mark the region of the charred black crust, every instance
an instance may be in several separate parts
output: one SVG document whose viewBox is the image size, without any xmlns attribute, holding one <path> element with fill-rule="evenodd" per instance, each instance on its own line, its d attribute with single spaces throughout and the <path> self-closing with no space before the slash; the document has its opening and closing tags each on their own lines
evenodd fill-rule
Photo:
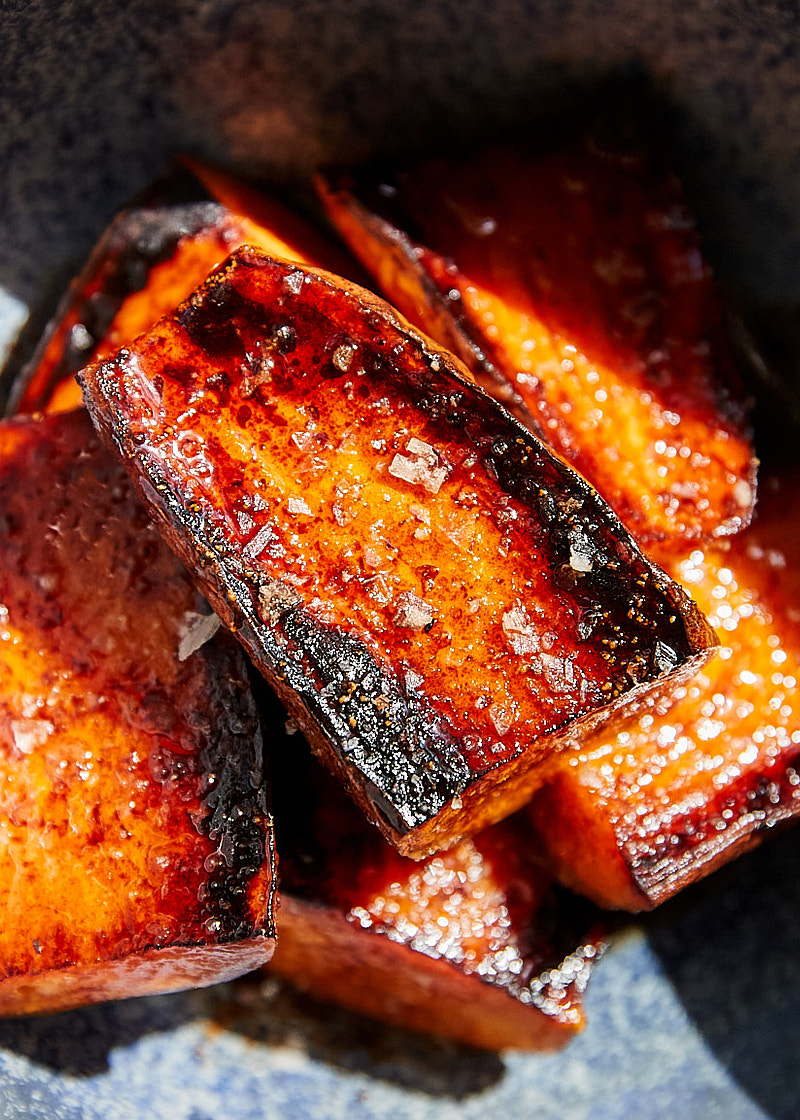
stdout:
<svg viewBox="0 0 800 1120">
<path fill-rule="evenodd" d="M 237 941 L 256 935 L 274 936 L 273 911 L 276 871 L 272 821 L 268 805 L 262 732 L 241 654 L 232 640 L 220 634 L 204 649 L 213 691 L 223 694 L 211 724 L 211 733 L 200 755 L 202 817 L 194 822 L 199 833 L 208 837 L 216 852 L 207 863 L 209 877 L 205 884 L 202 921 L 208 934 L 221 943 Z M 271 898 L 264 914 L 253 914 L 247 889 L 266 863 L 271 870 Z"/>
<path fill-rule="evenodd" d="M 317 621 L 292 601 L 291 592 L 281 584 L 244 569 L 238 559 L 207 551 L 200 554 L 202 590 L 232 626 L 258 668 L 285 699 L 291 696 L 291 707 L 307 729 L 322 734 L 332 747 L 354 793 L 368 789 L 370 803 L 393 830 L 401 836 L 429 819 L 468 787 L 471 771 L 447 726 L 422 696 L 409 691 L 403 681 L 383 667 L 358 637 Z M 200 516 L 185 508 L 165 485 L 155 484 L 156 500 L 168 510 L 167 523 L 180 528 L 178 533 L 164 525 L 172 545 L 192 568 L 199 562 L 185 540 L 201 540 L 207 529 Z M 280 607 L 265 608 L 265 589 L 282 603 Z"/>
</svg>

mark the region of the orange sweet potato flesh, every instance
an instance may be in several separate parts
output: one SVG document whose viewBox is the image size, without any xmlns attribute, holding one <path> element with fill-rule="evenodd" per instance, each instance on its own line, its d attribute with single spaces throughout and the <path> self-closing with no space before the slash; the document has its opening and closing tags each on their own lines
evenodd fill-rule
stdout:
<svg viewBox="0 0 800 1120">
<path fill-rule="evenodd" d="M 458 362 L 408 326 L 386 304 L 354 285 L 243 248 L 172 315 L 112 359 L 79 375 L 92 417 L 108 444 L 116 447 L 164 533 L 331 768 L 337 771 L 368 815 L 406 855 L 425 855 L 514 812 L 534 791 L 540 764 L 570 734 L 579 734 L 675 686 L 704 661 L 715 638 L 693 603 L 645 558 L 592 487 L 468 380 Z"/>
<path fill-rule="evenodd" d="M 634 910 L 652 907 L 764 837 L 774 826 L 800 816 L 800 541 L 800 479 L 796 473 L 762 480 L 755 521 L 731 541 L 699 549 L 674 565 L 674 573 L 694 595 L 720 633 L 723 647 L 666 714 L 652 713 L 621 735 L 610 736 L 590 750 L 564 754 L 554 765 L 554 777 L 532 803 L 531 814 L 543 845 L 563 880 L 604 905 Z"/>
<path fill-rule="evenodd" d="M 89 361 L 105 358 L 149 328 L 185 298 L 238 246 L 249 242 L 278 257 L 311 262 L 339 272 L 349 266 L 344 254 L 279 202 L 243 186 L 218 169 L 198 162 L 187 161 L 194 178 L 176 176 L 143 200 L 118 213 L 101 237 L 82 272 L 73 282 L 37 350 L 21 372 L 9 395 L 9 414 L 66 411 L 83 404 L 74 374 Z"/>
<path fill-rule="evenodd" d="M 269 959 L 273 946 L 274 849 L 262 769 L 260 732 L 243 657 L 237 645 L 222 631 L 192 654 L 185 624 L 199 621 L 197 592 L 152 527 L 119 463 L 102 448 L 84 411 L 37 420 L 11 420 L 0 424 L 0 906 L 0 1014 L 21 1014 L 212 983 L 242 974 Z"/>
<path fill-rule="evenodd" d="M 437 158 L 375 179 L 370 173 L 318 181 L 319 192 L 335 225 L 387 296 L 408 318 L 463 358 L 478 380 L 579 469 L 641 542 L 711 540 L 737 531 L 750 520 L 755 492 L 755 460 L 719 302 L 679 185 L 661 152 L 649 144 L 601 145 L 584 135 L 546 154 L 499 146 L 462 158 Z"/>
<path fill-rule="evenodd" d="M 281 733 L 275 717 L 265 720 L 281 871 L 281 901 L 278 916 L 278 948 L 268 968 L 315 996 L 404 1027 L 445 1036 L 466 1045 L 491 1049 L 551 1049 L 566 1043 L 584 1025 L 582 995 L 603 945 L 599 911 L 565 891 L 553 889 L 552 876 L 534 861 L 530 822 L 519 814 L 421 863 L 402 858 L 369 824 L 298 739 Z"/>
</svg>

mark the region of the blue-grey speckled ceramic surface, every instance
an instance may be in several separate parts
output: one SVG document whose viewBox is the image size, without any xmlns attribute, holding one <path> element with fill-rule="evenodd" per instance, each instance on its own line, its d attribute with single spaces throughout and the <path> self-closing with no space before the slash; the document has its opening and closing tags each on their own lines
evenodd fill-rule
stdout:
<svg viewBox="0 0 800 1120">
<path fill-rule="evenodd" d="M 539 118 L 612 74 L 646 75 L 654 95 L 670 106 L 678 156 L 716 268 L 735 294 L 764 308 L 800 305 L 800 9 L 796 3 L 744 0 L 496 0 L 491 6 L 480 0 L 263 0 L 128 0 L 4 0 L 0 13 L 0 353 L 11 343 L 29 308 L 39 311 L 82 258 L 114 208 L 163 169 L 177 150 L 199 153 L 275 178 L 300 177 L 320 159 L 357 159 L 374 151 L 403 151 L 443 134 L 470 137 Z M 800 1112 L 800 831 L 777 838 L 624 933 L 597 970 L 587 1000 L 589 1028 L 554 1057 L 477 1055 L 315 1006 L 265 982 L 105 1006 L 53 1017 L 0 1023 L 0 1116 L 80 1120 L 335 1120 L 411 1119 L 674 1120 L 796 1120 Z"/>
</svg>

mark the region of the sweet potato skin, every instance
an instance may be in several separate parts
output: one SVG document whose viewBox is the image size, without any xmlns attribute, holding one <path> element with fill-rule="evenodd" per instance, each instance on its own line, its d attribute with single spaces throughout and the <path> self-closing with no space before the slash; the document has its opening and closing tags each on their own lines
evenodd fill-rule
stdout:
<svg viewBox="0 0 800 1120">
<path fill-rule="evenodd" d="M 590 131 L 550 152 L 497 146 L 459 158 L 435 158 L 400 171 L 319 177 L 318 191 L 331 219 L 352 250 L 377 279 L 383 294 L 414 322 L 461 357 L 482 385 L 557 449 L 596 486 L 637 539 L 647 544 L 664 540 L 701 541 L 736 532 L 750 520 L 755 495 L 756 467 L 743 395 L 717 294 L 679 184 L 668 167 L 666 154 L 649 142 L 600 145 Z"/>
<path fill-rule="evenodd" d="M 273 947 L 274 846 L 265 790 L 260 731 L 242 655 L 223 632 L 181 661 L 179 653 L 185 622 L 199 620 L 197 596 L 187 577 L 153 529 L 120 465 L 102 448 L 84 411 L 41 420 L 21 419 L 0 424 L 0 755 L 0 907 L 0 1013 L 19 1014 L 230 979 L 268 960 Z"/>
<path fill-rule="evenodd" d="M 743 534 L 674 562 L 674 574 L 690 589 L 722 636 L 722 650 L 680 694 L 668 713 L 653 712 L 626 733 L 597 743 L 590 753 L 577 749 L 553 763 L 554 775 L 533 801 L 530 811 L 541 843 L 564 881 L 606 906 L 635 910 L 652 908 L 762 839 L 773 828 L 800 816 L 800 628 L 796 604 L 800 586 L 800 513 L 797 471 L 763 480 L 755 520 Z"/>
<path fill-rule="evenodd" d="M 172 316 L 113 360 L 86 368 L 80 376 L 90 413 L 107 442 L 117 448 L 168 539 L 321 753 L 342 776 L 365 810 L 407 854 L 423 855 L 512 812 L 529 796 L 534 766 L 577 720 L 585 728 L 695 669 L 713 644 L 713 635 L 690 601 L 647 560 L 587 484 L 466 379 L 451 357 L 405 325 L 386 304 L 353 285 L 242 249 Z"/>
<path fill-rule="evenodd" d="M 565 1044 L 583 1025 L 582 994 L 604 945 L 602 916 L 589 904 L 553 887 L 552 876 L 537 861 L 528 818 L 519 814 L 440 855 L 418 862 L 404 858 L 370 826 L 332 776 L 319 766 L 297 734 L 283 734 L 279 715 L 264 716 L 265 737 L 274 794 L 276 831 L 281 863 L 281 901 L 278 916 L 278 947 L 268 969 L 315 996 L 404 1027 L 452 1038 L 466 1045 L 491 1049 L 550 1049 Z"/>
</svg>

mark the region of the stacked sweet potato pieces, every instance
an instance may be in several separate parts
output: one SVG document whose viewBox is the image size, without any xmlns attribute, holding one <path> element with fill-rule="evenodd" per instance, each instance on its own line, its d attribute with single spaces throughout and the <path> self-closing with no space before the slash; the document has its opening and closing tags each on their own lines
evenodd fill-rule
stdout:
<svg viewBox="0 0 800 1120">
<path fill-rule="evenodd" d="M 798 812 L 797 633 L 786 603 L 795 569 L 784 476 L 764 486 L 754 523 L 755 459 L 715 294 L 675 183 L 651 154 L 607 152 L 580 144 L 539 158 L 497 151 L 465 165 L 422 165 L 377 190 L 320 179 L 321 195 L 348 242 L 396 305 L 439 341 L 435 343 L 340 273 L 357 271 L 294 219 L 213 171 L 200 171 L 218 200 L 172 203 L 159 197 L 117 218 L 12 395 L 17 410 L 57 410 L 74 405 L 74 371 L 101 437 L 123 462 L 153 521 L 336 778 L 323 774 L 257 688 L 274 793 L 281 892 L 275 970 L 327 997 L 369 1012 L 485 1047 L 557 1045 L 581 1024 L 580 993 L 602 944 L 597 912 L 553 884 L 553 875 L 605 906 L 638 909 L 654 905 Z M 7 974 L 22 975 L 4 1008 L 21 1011 L 149 989 L 113 983 L 53 998 L 34 957 L 14 965 L 12 928 Z M 52 448 L 81 425 L 87 457 L 102 456 L 81 414 L 5 424 Z M 35 766 L 44 756 L 48 799 L 61 797 L 52 762 L 59 750 L 49 731 L 29 746 Z M 239 890 L 235 943 L 263 939 L 271 922 L 243 921 Z M 208 618 L 198 613 L 197 634 L 187 664 L 205 664 Z M 268 848 L 247 866 L 271 899 Z M 249 795 L 237 788 L 257 832 L 271 824 Z M 220 839 L 212 875 L 232 866 L 229 842 Z M 48 967 L 93 970 L 91 952 Z M 208 708 L 202 727 L 241 722 Z M 4 742 L 10 768 L 18 746 L 12 718 Z M 56 597 L 57 635 L 72 604 Z M 161 702 L 186 719 L 183 695 Z M 27 801 L 0 811 L 26 821 Z M 145 959 L 156 942 L 132 939 Z M 106 677 L 122 672 L 111 654 Z"/>
</svg>

